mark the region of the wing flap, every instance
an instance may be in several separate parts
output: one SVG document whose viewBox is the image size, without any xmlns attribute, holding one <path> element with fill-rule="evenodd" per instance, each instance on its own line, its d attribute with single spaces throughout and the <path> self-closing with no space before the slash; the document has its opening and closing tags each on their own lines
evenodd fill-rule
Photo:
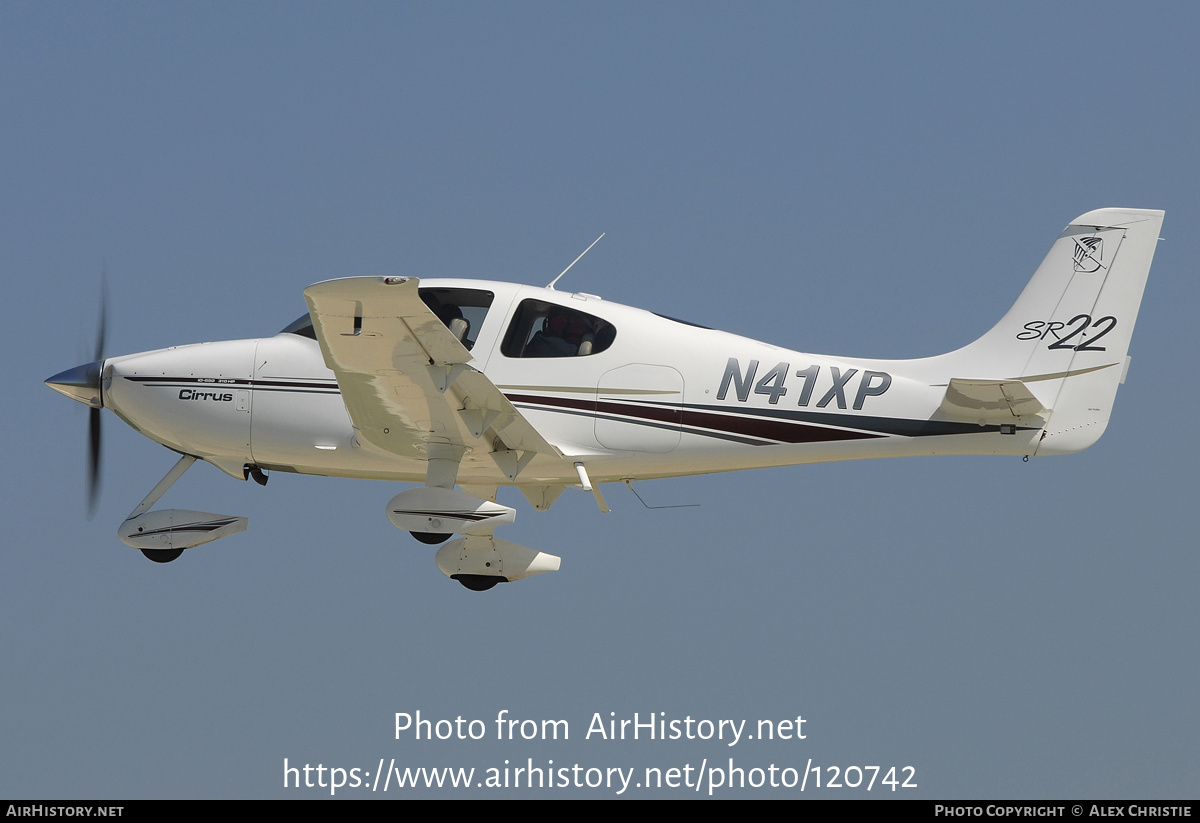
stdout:
<svg viewBox="0 0 1200 823">
<path fill-rule="evenodd" d="M 462 404 L 459 416 L 470 429 L 478 428 L 485 432 L 489 428 L 495 431 L 508 449 L 561 456 L 559 450 L 551 446 L 486 376 L 474 369 L 468 369 L 459 376 L 453 387 Z"/>
</svg>

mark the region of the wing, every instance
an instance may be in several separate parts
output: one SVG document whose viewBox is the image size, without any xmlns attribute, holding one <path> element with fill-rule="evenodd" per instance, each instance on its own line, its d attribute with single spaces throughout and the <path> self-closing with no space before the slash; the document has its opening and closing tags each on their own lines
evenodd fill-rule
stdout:
<svg viewBox="0 0 1200 823">
<path fill-rule="evenodd" d="M 500 469 L 511 479 L 538 453 L 560 459 L 562 454 L 547 442 L 483 373 L 470 366 L 471 354 L 419 297 L 417 278 L 358 278 L 331 280 L 308 287 L 304 293 L 326 365 L 335 373 L 346 408 L 360 439 L 386 451 L 406 457 L 425 460 L 432 456 L 460 459 L 463 453 L 490 454 Z"/>
</svg>

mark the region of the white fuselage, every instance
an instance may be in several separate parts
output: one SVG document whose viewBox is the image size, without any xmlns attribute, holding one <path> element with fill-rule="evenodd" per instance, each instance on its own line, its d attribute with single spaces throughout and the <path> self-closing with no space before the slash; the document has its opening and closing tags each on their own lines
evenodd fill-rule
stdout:
<svg viewBox="0 0 1200 823">
<path fill-rule="evenodd" d="M 1042 420 L 1005 428 L 944 419 L 939 410 L 950 374 L 939 358 L 905 361 L 865 360 L 805 354 L 715 330 L 705 329 L 590 296 L 494 282 L 425 280 L 421 288 L 483 289 L 495 296 L 479 327 L 472 330 L 471 366 L 487 376 L 550 444 L 567 456 L 585 460 L 594 481 L 673 476 L 833 460 L 895 456 L 976 453 L 1022 455 L 1036 453 Z M 102 403 L 142 433 L 179 452 L 200 456 L 238 478 L 247 464 L 278 471 L 420 482 L 426 479 L 427 462 L 384 451 L 357 437 L 332 371 L 326 365 L 316 338 L 283 332 L 275 337 L 188 345 L 106 360 Z M 502 345 L 523 301 L 544 301 L 582 311 L 609 324 L 615 333 L 606 349 L 589 355 L 508 357 Z M 576 483 L 571 462 L 539 455 L 517 477 L 517 485 Z M 459 484 L 511 484 L 488 454 L 465 453 L 458 474 Z"/>
</svg>

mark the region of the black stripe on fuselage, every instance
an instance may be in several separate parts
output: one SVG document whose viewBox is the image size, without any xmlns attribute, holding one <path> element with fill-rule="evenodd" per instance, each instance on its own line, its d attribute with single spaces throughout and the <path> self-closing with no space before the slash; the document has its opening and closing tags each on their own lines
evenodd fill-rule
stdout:
<svg viewBox="0 0 1200 823">
<path fill-rule="evenodd" d="M 882 436 L 922 437 L 980 433 L 997 433 L 1001 430 L 999 424 L 982 426 L 971 422 L 923 420 L 785 409 L 772 410 L 751 408 L 731 410 L 724 407 L 712 405 L 698 405 L 687 407 L 715 411 L 735 411 L 739 414 L 763 416 L 863 430 L 875 432 Z M 1017 430 L 1034 430 L 1039 427 L 1017 426 Z M 657 405 L 662 401 L 645 401 Z"/>
<path fill-rule="evenodd" d="M 265 391 L 290 392 L 325 394 L 340 394 L 340 390 L 335 380 L 251 379 L 231 378 L 209 379 L 162 376 L 124 376 L 124 379 L 134 382 L 168 388 L 192 388 L 201 387 L 209 389 L 227 387 Z"/>
<path fill-rule="evenodd" d="M 832 442 L 881 438 L 890 436 L 919 437 L 1000 432 L 1000 426 L 948 421 L 918 420 L 782 409 L 733 409 L 710 405 L 678 405 L 660 401 L 634 403 L 603 398 L 590 399 L 513 394 L 508 396 L 511 402 L 524 408 L 596 417 L 650 427 L 674 430 L 756 445 Z M 1030 430 L 1034 427 L 1025 426 L 1017 430 Z"/>
<path fill-rule="evenodd" d="M 674 430 L 756 445 L 812 443 L 881 438 L 886 434 L 868 431 L 840 429 L 781 419 L 773 419 L 763 416 L 739 416 L 718 413 L 702 407 L 647 403 L 614 402 L 607 400 L 537 396 L 514 394 L 508 396 L 510 401 L 531 408 L 597 416 L 628 423 Z"/>
<path fill-rule="evenodd" d="M 512 393 L 505 396 L 518 408 L 584 416 L 667 430 L 678 431 L 751 445 L 796 444 L 874 439 L 891 436 L 922 437 L 1000 432 L 1001 426 L 963 422 L 911 419 L 790 409 L 732 408 L 716 405 L 692 404 L 682 405 L 650 400 L 639 402 L 602 397 L 597 399 Z M 259 391 L 341 395 L 336 380 L 261 379 L 228 378 L 212 379 L 148 375 L 123 377 L 132 382 L 168 388 L 247 388 Z M 1033 430 L 1037 427 L 1017 426 L 1016 431 Z"/>
</svg>

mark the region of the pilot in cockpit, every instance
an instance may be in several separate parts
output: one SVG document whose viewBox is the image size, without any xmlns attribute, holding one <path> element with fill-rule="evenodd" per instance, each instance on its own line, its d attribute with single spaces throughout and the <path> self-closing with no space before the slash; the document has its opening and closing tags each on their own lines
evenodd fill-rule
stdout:
<svg viewBox="0 0 1200 823">
<path fill-rule="evenodd" d="M 555 306 L 543 322 L 543 328 L 531 338 L 524 351 L 525 357 L 575 357 L 579 352 L 580 345 L 590 330 L 588 322 L 578 314 Z"/>
<path fill-rule="evenodd" d="M 470 321 L 464 316 L 460 307 L 452 303 L 442 303 L 433 295 L 421 294 L 422 298 L 433 312 L 446 326 L 465 348 L 469 350 L 473 347 L 475 341 L 468 338 L 470 330 Z"/>
</svg>

